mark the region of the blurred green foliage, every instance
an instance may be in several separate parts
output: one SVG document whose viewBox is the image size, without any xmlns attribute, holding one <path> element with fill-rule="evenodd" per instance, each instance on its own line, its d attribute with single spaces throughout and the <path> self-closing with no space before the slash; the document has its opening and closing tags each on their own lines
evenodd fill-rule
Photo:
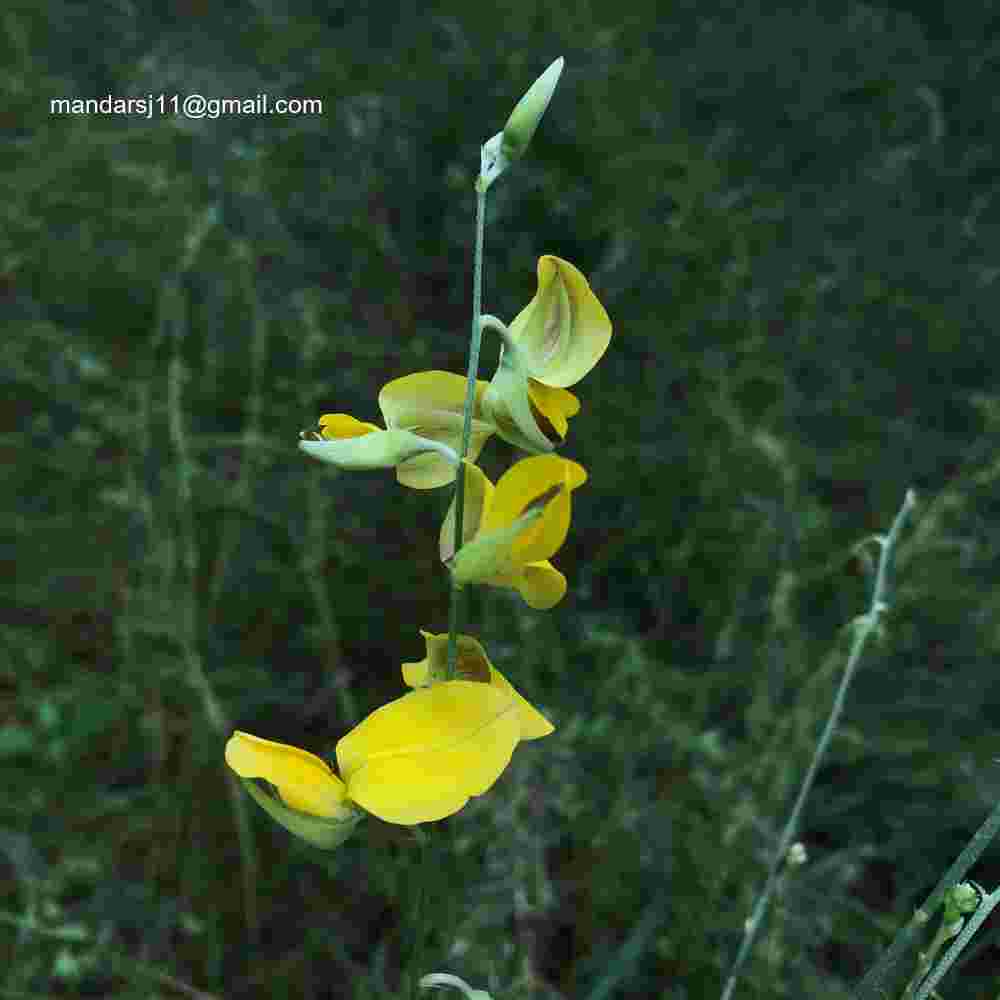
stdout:
<svg viewBox="0 0 1000 1000">
<path fill-rule="evenodd" d="M 887 643 L 863 667 L 803 823 L 809 863 L 787 876 L 738 996 L 842 998 L 992 807 L 998 791 L 998 495 L 1000 420 L 996 342 L 999 163 L 994 118 L 1000 24 L 986 5 L 653 3 L 390 4 L 49 2 L 8 1 L 1 15 L 0 308 L 3 360 L 4 656 L 0 684 L 0 996 L 385 998 L 410 995 L 419 975 L 450 970 L 497 997 L 715 997 L 845 662 L 841 626 L 866 608 L 871 582 L 854 544 L 887 527 L 910 485 L 922 503 L 900 555 Z M 507 593 L 472 592 L 469 622 L 499 668 L 556 722 L 555 735 L 521 748 L 498 786 L 454 817 L 414 833 L 369 821 L 341 851 L 327 855 L 293 841 L 233 787 L 221 751 L 232 726 L 323 752 L 368 711 L 402 692 L 399 664 L 422 655 L 418 629 L 445 630 L 447 592 L 435 545 L 448 494 L 403 491 L 389 474 L 339 475 L 296 451 L 297 432 L 331 410 L 373 420 L 382 383 L 418 369 L 465 370 L 477 145 L 499 129 L 527 84 L 558 54 L 567 70 L 528 156 L 491 191 L 484 306 L 507 320 L 532 296 L 537 255 L 556 252 L 587 273 L 616 325 L 609 354 L 578 389 L 583 405 L 564 452 L 589 469 L 560 558 L 571 592 L 553 613 L 533 613 Z M 204 118 L 50 114 L 50 99 L 189 95 L 322 98 L 323 114 Z M 945 982 L 948 997 L 995 996 L 998 947 L 988 923 L 964 966 Z M 491 442 L 483 465 L 493 477 L 512 460 L 508 449 Z M 1000 854 L 991 849 L 972 876 L 992 887 Z M 492 374 L 496 344 L 487 342 L 481 375 Z"/>
</svg>

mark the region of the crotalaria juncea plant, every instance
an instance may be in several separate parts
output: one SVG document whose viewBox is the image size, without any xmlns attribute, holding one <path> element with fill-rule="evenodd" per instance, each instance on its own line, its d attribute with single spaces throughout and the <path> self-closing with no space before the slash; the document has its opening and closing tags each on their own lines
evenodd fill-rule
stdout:
<svg viewBox="0 0 1000 1000">
<path fill-rule="evenodd" d="M 412 690 L 374 711 L 335 744 L 336 769 L 309 751 L 237 731 L 226 745 L 225 759 L 257 802 L 295 835 L 326 849 L 340 845 L 366 813 L 403 826 L 435 821 L 458 812 L 470 797 L 485 793 L 504 771 L 518 742 L 547 736 L 555 728 L 494 666 L 477 638 L 459 632 L 461 587 L 476 582 L 517 589 L 532 608 L 551 608 L 566 594 L 566 579 L 548 560 L 564 543 L 571 519 L 571 493 L 588 478 L 581 465 L 550 453 L 566 438 L 570 419 L 580 411 L 579 400 L 567 389 L 585 376 L 608 348 L 612 325 L 582 273 L 552 254 L 538 260 L 538 292 L 508 327 L 481 309 L 486 190 L 525 152 L 552 97 L 564 66 L 561 57 L 551 64 L 516 105 L 504 129 L 482 145 L 477 200 L 468 376 L 442 371 L 417 372 L 389 381 L 377 395 L 384 428 L 340 412 L 321 415 L 316 429 L 302 434 L 298 447 L 313 458 L 347 469 L 395 468 L 399 483 L 421 491 L 455 483 L 455 493 L 441 529 L 440 555 L 452 575 L 448 633 L 421 632 L 426 648 L 424 659 L 402 665 L 403 680 Z M 508 469 L 494 486 L 474 463 L 493 434 L 533 454 Z M 504 340 L 497 371 L 490 383 L 477 378 L 481 337 L 484 328 L 496 329 Z"/>
</svg>

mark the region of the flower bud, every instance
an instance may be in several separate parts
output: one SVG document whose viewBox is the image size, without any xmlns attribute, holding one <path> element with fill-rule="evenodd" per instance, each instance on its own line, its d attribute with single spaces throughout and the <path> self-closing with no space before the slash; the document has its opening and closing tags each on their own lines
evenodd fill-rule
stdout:
<svg viewBox="0 0 1000 1000">
<path fill-rule="evenodd" d="M 564 66 L 564 57 L 558 57 L 535 81 L 514 108 L 503 130 L 501 148 L 504 155 L 511 161 L 518 159 L 526 150 L 550 101 Z"/>
<path fill-rule="evenodd" d="M 477 191 L 484 192 L 513 162 L 524 154 L 552 97 L 565 61 L 561 56 L 551 64 L 522 97 L 512 112 L 503 131 L 490 138 L 481 148 L 481 169 L 476 184 Z"/>
</svg>

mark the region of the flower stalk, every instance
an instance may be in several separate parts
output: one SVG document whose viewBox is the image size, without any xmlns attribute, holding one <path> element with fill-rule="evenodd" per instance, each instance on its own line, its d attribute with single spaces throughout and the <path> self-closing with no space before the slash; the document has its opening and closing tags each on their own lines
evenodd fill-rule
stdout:
<svg viewBox="0 0 1000 1000">
<path fill-rule="evenodd" d="M 506 164 L 522 155 L 551 97 L 562 66 L 561 58 L 544 74 L 515 109 L 505 131 L 480 148 L 483 171 L 477 181 L 470 348 L 467 375 L 435 370 L 408 374 L 384 384 L 377 397 L 385 428 L 344 413 L 324 413 L 314 429 L 300 433 L 299 450 L 318 461 L 358 472 L 393 468 L 400 485 L 424 491 L 455 483 L 453 498 L 438 538 L 441 562 L 450 572 L 449 629 L 443 635 L 421 630 L 427 650 L 424 660 L 403 664 L 403 682 L 413 690 L 375 710 L 336 743 L 336 771 L 322 758 L 306 750 L 236 730 L 226 746 L 225 759 L 257 803 L 292 834 L 322 849 L 338 848 L 367 813 L 394 824 L 411 826 L 440 820 L 461 810 L 470 797 L 484 794 L 507 767 L 518 742 L 548 736 L 555 728 L 492 664 L 477 638 L 459 633 L 462 588 L 472 582 L 517 590 L 529 607 L 551 609 L 566 594 L 566 579 L 548 560 L 565 541 L 571 517 L 571 493 L 588 479 L 580 464 L 549 453 L 566 438 L 567 418 L 579 412 L 579 401 L 561 385 L 577 382 L 599 359 L 610 337 L 610 322 L 581 273 L 552 254 L 539 258 L 539 291 L 510 327 L 482 311 L 486 190 L 497 175 L 491 145 L 504 139 Z M 533 454 L 512 466 L 494 485 L 474 463 L 488 438 L 495 434 Z M 477 378 L 484 327 L 500 333 L 508 360 L 490 384 Z"/>
<path fill-rule="evenodd" d="M 472 416 L 478 372 L 482 337 L 481 319 L 482 307 L 482 280 L 484 245 L 486 201 L 486 188 L 476 185 L 476 222 L 473 269 L 473 309 L 466 397 L 464 405 L 462 435 L 459 456 L 460 463 L 467 456 L 471 436 Z M 457 638 L 460 621 L 461 588 L 452 578 L 450 587 L 448 647 L 446 680 L 454 680 L 457 660 Z M 464 509 L 464 475 L 457 474 L 455 483 L 455 522 L 454 547 L 456 554 L 462 545 Z"/>
</svg>

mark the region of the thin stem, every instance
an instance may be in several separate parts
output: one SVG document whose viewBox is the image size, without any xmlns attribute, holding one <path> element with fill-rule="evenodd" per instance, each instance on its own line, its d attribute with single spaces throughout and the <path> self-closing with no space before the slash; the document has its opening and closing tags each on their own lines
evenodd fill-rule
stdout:
<svg viewBox="0 0 1000 1000">
<path fill-rule="evenodd" d="M 969 917 L 961 932 L 938 964 L 917 990 L 914 1000 L 926 1000 L 932 993 L 937 984 L 950 968 L 976 931 L 1000 902 L 1000 890 L 996 890 L 981 901 L 978 907 Z"/>
<path fill-rule="evenodd" d="M 911 945 L 918 932 L 927 924 L 949 890 L 960 882 L 1000 831 L 1000 804 L 998 804 L 940 880 L 922 906 L 916 910 L 904 928 L 898 933 L 890 946 L 864 978 L 852 994 L 852 1000 L 881 997 L 884 991 L 883 984 L 893 967 L 899 963 L 903 954 Z"/>
<path fill-rule="evenodd" d="M 871 604 L 869 612 L 854 621 L 854 636 L 846 667 L 830 714 L 802 784 L 790 816 L 786 823 L 769 869 L 765 886 L 758 898 L 751 915 L 744 925 L 744 936 L 723 991 L 722 1000 L 729 1000 L 733 993 L 741 970 L 752 949 L 777 882 L 778 873 L 797 830 L 800 817 L 821 762 L 836 730 L 846 701 L 846 694 L 855 674 L 868 639 L 881 626 L 881 619 L 888 609 L 887 596 L 891 559 L 905 521 L 916 502 L 915 492 L 910 488 L 887 536 L 877 536 L 881 550 Z"/>
<path fill-rule="evenodd" d="M 455 524 L 454 553 L 457 554 L 462 544 L 463 532 L 465 472 L 462 464 L 468 452 L 471 438 L 472 414 L 474 404 L 482 335 L 481 324 L 482 278 L 485 223 L 486 193 L 477 183 L 476 228 L 473 273 L 473 309 L 466 397 L 464 405 L 462 434 L 455 488 Z M 446 680 L 455 678 L 457 662 L 457 638 L 460 614 L 461 589 L 453 580 L 451 585 Z"/>
</svg>

